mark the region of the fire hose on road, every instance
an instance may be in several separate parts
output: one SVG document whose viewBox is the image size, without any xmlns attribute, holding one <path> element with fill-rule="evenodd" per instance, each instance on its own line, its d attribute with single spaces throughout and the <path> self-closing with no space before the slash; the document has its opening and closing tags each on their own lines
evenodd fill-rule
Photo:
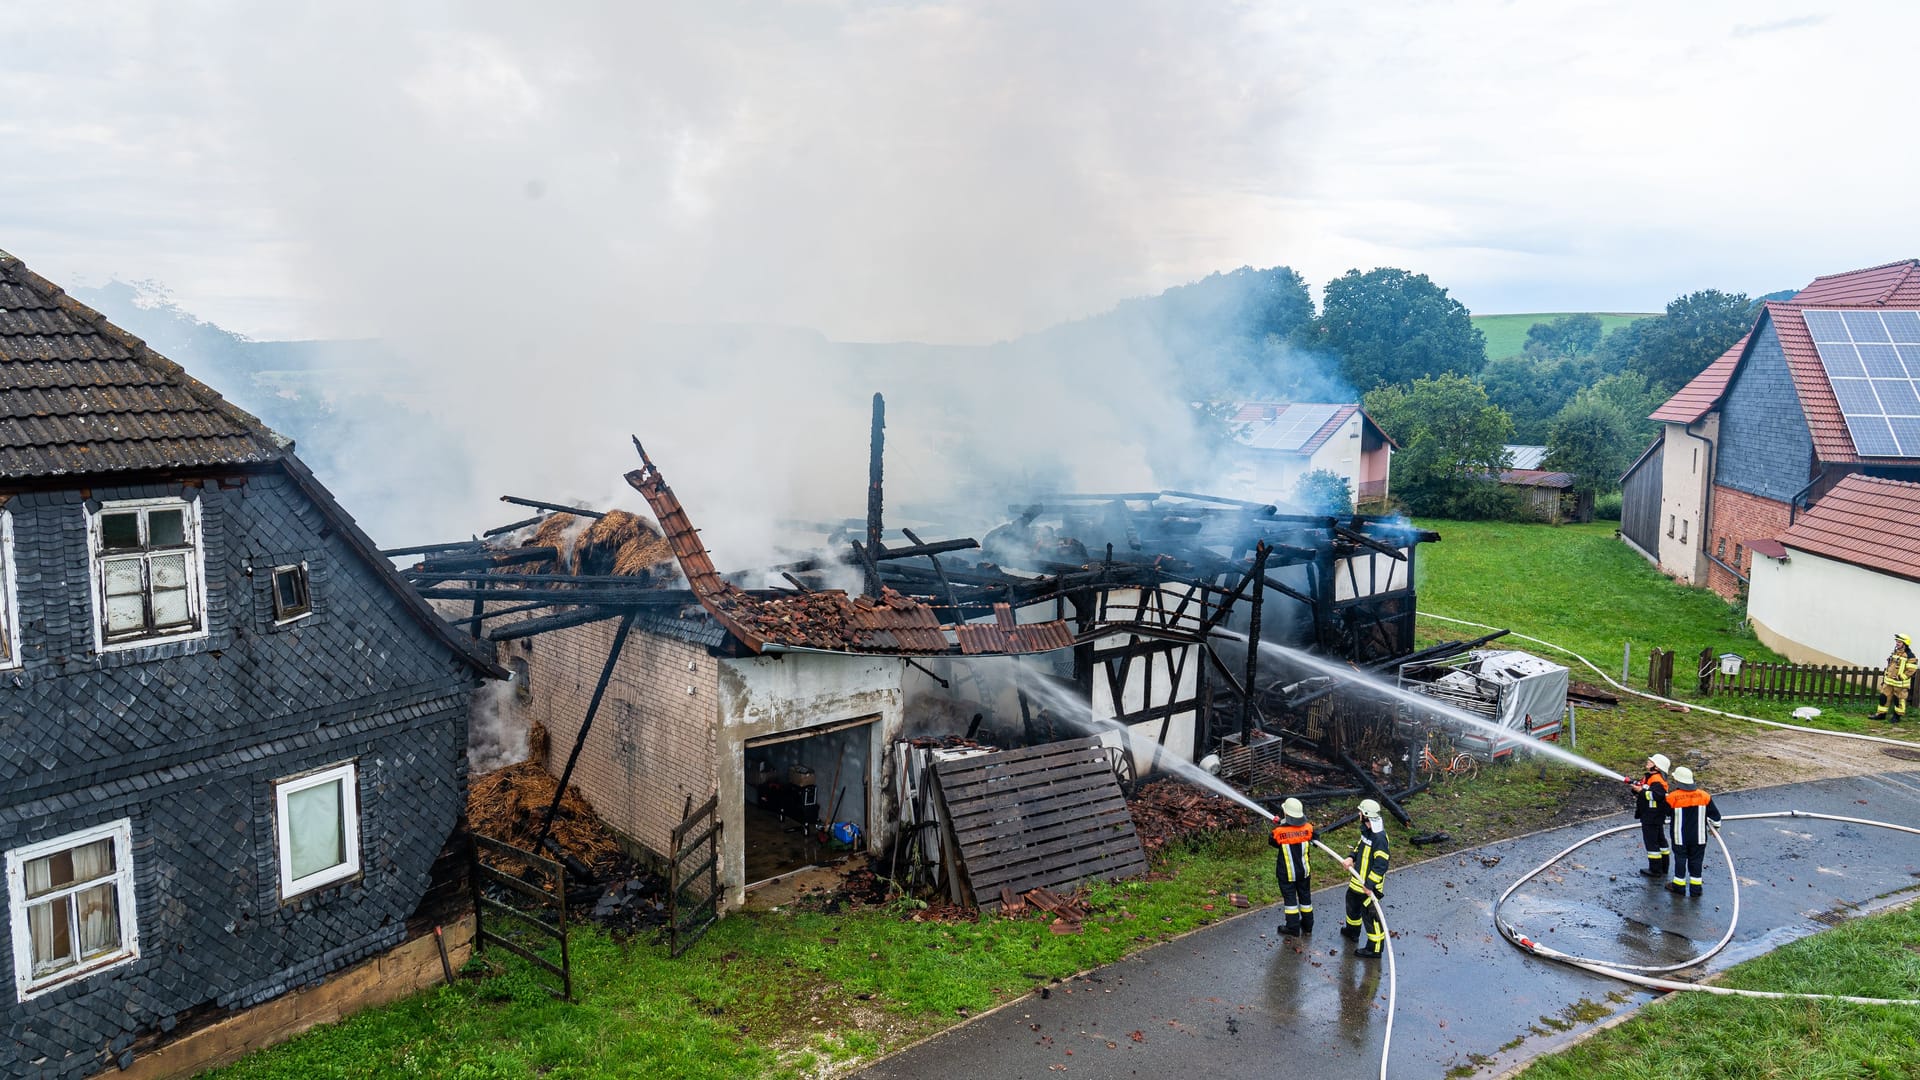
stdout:
<svg viewBox="0 0 1920 1080">
<path fill-rule="evenodd" d="M 1384 919 L 1381 900 L 1349 866 L 1349 885 L 1357 885 L 1370 899 L 1384 935 L 1383 942 L 1387 970 L 1388 998 L 1386 1010 L 1386 1020 L 1379 1074 L 1382 1080 L 1386 1080 L 1387 1065 L 1390 1052 L 1397 997 L 1397 975 L 1390 928 Z M 1344 863 L 1346 858 L 1316 837 L 1311 842 L 1338 861 Z"/>
<path fill-rule="evenodd" d="M 1713 946 L 1701 954 L 1678 963 L 1663 965 L 1638 965 L 1608 962 L 1569 954 L 1528 938 L 1501 917 L 1501 908 L 1519 888 L 1578 849 L 1613 834 L 1638 829 L 1638 823 L 1606 829 L 1587 836 L 1549 858 L 1510 885 L 1493 906 L 1493 919 L 1505 940 L 1530 953 L 1594 973 L 1653 989 L 1673 991 L 1699 991 L 1722 995 L 1770 999 L 1799 999 L 1837 1001 L 1858 1004 L 1916 1006 L 1920 1000 L 1875 998 L 1800 992 L 1757 991 L 1652 977 L 1702 964 L 1729 945 L 1739 923 L 1740 885 L 1730 852 L 1718 828 L 1713 830 L 1714 838 L 1726 862 L 1732 889 L 1732 910 L 1727 930 Z M 1875 820 L 1794 810 L 1783 810 L 1724 816 L 1723 821 L 1787 818 L 1816 819 L 1883 828 L 1920 836 L 1920 828 Z"/>
</svg>

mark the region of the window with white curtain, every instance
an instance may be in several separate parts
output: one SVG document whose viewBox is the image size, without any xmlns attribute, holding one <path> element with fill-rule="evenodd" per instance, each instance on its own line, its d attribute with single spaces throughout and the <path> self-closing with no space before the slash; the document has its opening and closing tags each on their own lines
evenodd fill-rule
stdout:
<svg viewBox="0 0 1920 1080">
<path fill-rule="evenodd" d="M 284 900 L 360 873 L 357 770 L 352 761 L 278 781 L 275 785 L 276 828 L 281 896 Z"/>
<path fill-rule="evenodd" d="M 108 501 L 89 518 L 96 594 L 96 629 L 103 649 L 195 636 L 205 631 L 200 608 L 204 582 L 200 555 L 198 503 L 176 498 Z"/>
<path fill-rule="evenodd" d="M 11 919 L 16 992 L 21 1001 L 61 984 L 134 959 L 138 954 L 132 871 L 130 818 L 120 820 L 7 852 L 6 871 Z"/>
</svg>

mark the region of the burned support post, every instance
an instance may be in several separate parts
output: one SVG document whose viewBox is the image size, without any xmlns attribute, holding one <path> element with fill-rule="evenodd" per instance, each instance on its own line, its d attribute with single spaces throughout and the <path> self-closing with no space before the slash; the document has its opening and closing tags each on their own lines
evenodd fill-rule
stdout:
<svg viewBox="0 0 1920 1080">
<path fill-rule="evenodd" d="M 540 830 L 533 847 L 538 850 L 548 837 L 554 817 L 557 813 L 574 769 L 584 746 L 592 724 L 626 640 L 635 620 L 635 614 L 630 611 L 623 617 L 611 646 L 607 660 L 592 695 L 580 729 L 558 782 L 554 796 L 541 823 Z"/>
<path fill-rule="evenodd" d="M 885 406 L 883 396 L 877 392 L 873 395 L 870 443 L 870 473 L 866 522 L 866 551 L 870 560 L 883 550 L 883 481 Z M 869 560 L 867 578 L 867 594 L 877 599 L 881 596 L 882 587 L 877 570 Z"/>
<path fill-rule="evenodd" d="M 1250 615 L 1241 716 L 1241 746 L 1250 748 L 1254 724 L 1254 701 L 1261 634 L 1261 617 L 1264 592 L 1265 567 L 1272 550 L 1262 541 L 1256 545 L 1254 563 L 1249 579 L 1255 583 L 1250 598 Z"/>
<path fill-rule="evenodd" d="M 531 508 L 589 518 L 598 520 L 606 515 L 602 512 L 534 499 L 503 495 L 499 501 Z"/>
<path fill-rule="evenodd" d="M 1391 794 L 1379 785 L 1367 771 L 1361 768 L 1345 750 L 1336 750 L 1335 760 L 1353 774 L 1394 817 L 1404 825 L 1410 824 L 1410 817 Z"/>
</svg>

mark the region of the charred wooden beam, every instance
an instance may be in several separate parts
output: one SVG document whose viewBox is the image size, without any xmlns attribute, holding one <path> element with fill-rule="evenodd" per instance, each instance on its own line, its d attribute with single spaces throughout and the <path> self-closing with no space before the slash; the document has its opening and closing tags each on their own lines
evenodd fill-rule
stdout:
<svg viewBox="0 0 1920 1080">
<path fill-rule="evenodd" d="M 461 600 L 489 599 L 501 601 L 613 605 L 658 608 L 684 607 L 699 602 L 689 590 L 645 590 L 542 589 L 524 588 L 484 590 L 479 583 L 418 588 L 418 594 L 424 599 Z"/>
<path fill-rule="evenodd" d="M 487 552 L 477 554 L 429 557 L 415 567 L 404 570 L 405 574 L 455 573 L 480 570 L 490 567 L 557 561 L 559 553 L 557 548 L 550 546 L 540 546 Z"/>
<path fill-rule="evenodd" d="M 938 578 L 950 606 L 957 609 L 959 603 L 952 584 L 935 552 L 928 551 L 927 557 L 934 573 Z M 922 540 L 910 530 L 903 529 L 903 533 L 912 544 L 926 548 Z"/>
<path fill-rule="evenodd" d="M 440 570 L 432 568 L 402 570 L 403 575 L 414 580 L 444 582 L 486 582 L 497 585 L 554 585 L 613 586 L 631 589 L 644 589 L 648 587 L 642 578 L 629 575 L 591 575 L 550 572 L 493 572 L 470 570 Z"/>
<path fill-rule="evenodd" d="M 494 619 L 510 615 L 557 606 L 548 602 L 532 602 L 513 605 L 507 607 L 497 608 L 487 611 L 484 615 L 484 619 Z"/>
<path fill-rule="evenodd" d="M 815 591 L 791 573 L 782 571 L 781 575 L 784 579 L 794 586 L 796 590 L 806 594 Z"/>
<path fill-rule="evenodd" d="M 1247 692 L 1243 696 L 1241 718 L 1241 737 L 1243 746 L 1251 746 L 1255 705 L 1252 692 L 1256 686 L 1261 639 L 1261 620 L 1265 588 L 1253 589 L 1250 601 L 1250 615 L 1245 664 L 1246 673 L 1244 683 Z M 1262 541 L 1256 546 L 1254 565 L 1249 574 L 1249 580 L 1266 581 L 1265 569 L 1271 549 Z M 1284 765 L 1284 743 L 1281 744 L 1281 760 Z"/>
<path fill-rule="evenodd" d="M 883 395 L 877 392 L 872 397 L 872 415 L 870 431 L 870 462 L 866 520 L 865 524 L 866 542 L 862 560 L 867 566 L 867 594 L 878 599 L 882 589 L 875 563 L 883 549 L 883 496 L 885 405 Z"/>
<path fill-rule="evenodd" d="M 1231 498 L 1174 490 L 1163 490 L 1157 494 L 1164 497 L 1176 498 L 1258 511 L 1277 512 L 1277 507 L 1269 503 Z"/>
<path fill-rule="evenodd" d="M 880 547 L 870 549 L 875 562 L 929 557 L 952 552 L 979 548 L 979 542 L 972 538 L 958 538 L 956 539 L 923 544 L 916 540 L 913 546 L 892 548 Z"/>
<path fill-rule="evenodd" d="M 581 726 L 557 785 L 555 793 L 543 819 L 535 843 L 536 847 L 545 841 L 551 829 L 554 816 L 557 813 L 607 687 L 635 619 L 634 613 L 629 612 L 622 619 L 601 674 L 592 695 Z"/>
<path fill-rule="evenodd" d="M 538 515 L 492 528 L 482 533 L 483 538 L 514 532 L 532 525 L 536 525 L 545 520 L 546 515 Z"/>
<path fill-rule="evenodd" d="M 1353 529 L 1335 524 L 1334 529 L 1335 535 L 1383 554 L 1400 561 L 1406 561 L 1406 554 L 1402 551 Z"/>
<path fill-rule="evenodd" d="M 1511 633 L 1507 628 L 1466 641 L 1446 642 L 1403 656 L 1390 658 L 1367 665 L 1365 670 L 1376 672 L 1405 665 L 1442 660 L 1472 650 Z"/>
<path fill-rule="evenodd" d="M 467 541 L 413 546 L 380 550 L 379 555 L 390 558 L 397 558 L 412 555 L 423 555 L 444 552 L 484 550 L 485 544 L 477 539 Z"/>
<path fill-rule="evenodd" d="M 555 503 L 507 495 L 502 495 L 500 501 L 511 504 L 595 519 L 607 516 L 602 512 Z"/>
<path fill-rule="evenodd" d="M 1266 587 L 1305 604 L 1310 608 L 1315 604 L 1312 597 L 1296 590 L 1276 580 L 1270 576 L 1263 576 L 1262 581 Z"/>
<path fill-rule="evenodd" d="M 599 606 L 590 606 L 545 617 L 525 620 L 494 629 L 487 635 L 490 640 L 498 642 L 530 637 L 545 633 L 623 616 L 623 611 Z"/>
<path fill-rule="evenodd" d="M 1343 750 L 1336 750 L 1334 755 L 1336 761 L 1347 769 L 1403 825 L 1410 825 L 1410 818 L 1393 795 L 1389 794 L 1367 771 L 1363 769 Z"/>
</svg>

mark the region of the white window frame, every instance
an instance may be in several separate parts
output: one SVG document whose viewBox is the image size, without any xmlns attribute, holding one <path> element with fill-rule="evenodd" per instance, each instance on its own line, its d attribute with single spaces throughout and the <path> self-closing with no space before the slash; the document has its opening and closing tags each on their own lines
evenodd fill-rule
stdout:
<svg viewBox="0 0 1920 1080">
<path fill-rule="evenodd" d="M 96 652 L 111 652 L 206 637 L 209 633 L 205 609 L 205 563 L 199 501 L 175 497 L 107 501 L 88 513 L 89 562 L 94 612 L 93 625 Z M 155 635 L 109 640 L 106 627 L 107 613 L 104 559 L 113 557 L 102 551 L 101 515 L 117 511 L 173 508 L 184 509 L 185 551 L 187 555 L 187 602 L 193 625 L 190 629 Z"/>
<path fill-rule="evenodd" d="M 17 1000 L 24 1001 L 96 973 L 132 962 L 140 956 L 138 919 L 134 889 L 130 817 L 7 851 L 5 868 L 12 936 L 14 976 Z M 74 893 L 110 880 L 116 884 L 122 942 L 120 949 L 36 979 L 32 972 L 32 951 L 23 868 L 27 862 L 57 852 L 83 846 L 107 838 L 113 839 L 115 869 L 112 877 L 95 879 L 73 887 Z M 46 902 L 46 897 L 33 901 L 33 906 Z"/>
<path fill-rule="evenodd" d="M 314 612 L 311 585 L 311 576 L 307 562 L 303 560 L 297 563 L 277 565 L 270 570 L 269 579 L 270 602 L 275 613 L 274 622 L 276 626 L 283 626 L 311 616 Z M 305 608 L 297 613 L 284 616 L 280 615 L 278 581 L 281 574 L 290 571 L 297 571 L 300 577 L 302 592 L 305 598 Z"/>
<path fill-rule="evenodd" d="M 358 876 L 362 870 L 359 837 L 359 794 L 356 762 L 348 761 L 275 781 L 275 835 L 281 900 L 285 901 L 330 884 Z M 290 825 L 287 800 L 290 795 L 336 781 L 342 782 L 342 815 L 345 861 L 297 879 L 292 876 Z"/>
<path fill-rule="evenodd" d="M 0 508 L 0 651 L 5 652 L 0 658 L 0 671 L 22 667 L 21 645 L 11 512 Z"/>
</svg>

